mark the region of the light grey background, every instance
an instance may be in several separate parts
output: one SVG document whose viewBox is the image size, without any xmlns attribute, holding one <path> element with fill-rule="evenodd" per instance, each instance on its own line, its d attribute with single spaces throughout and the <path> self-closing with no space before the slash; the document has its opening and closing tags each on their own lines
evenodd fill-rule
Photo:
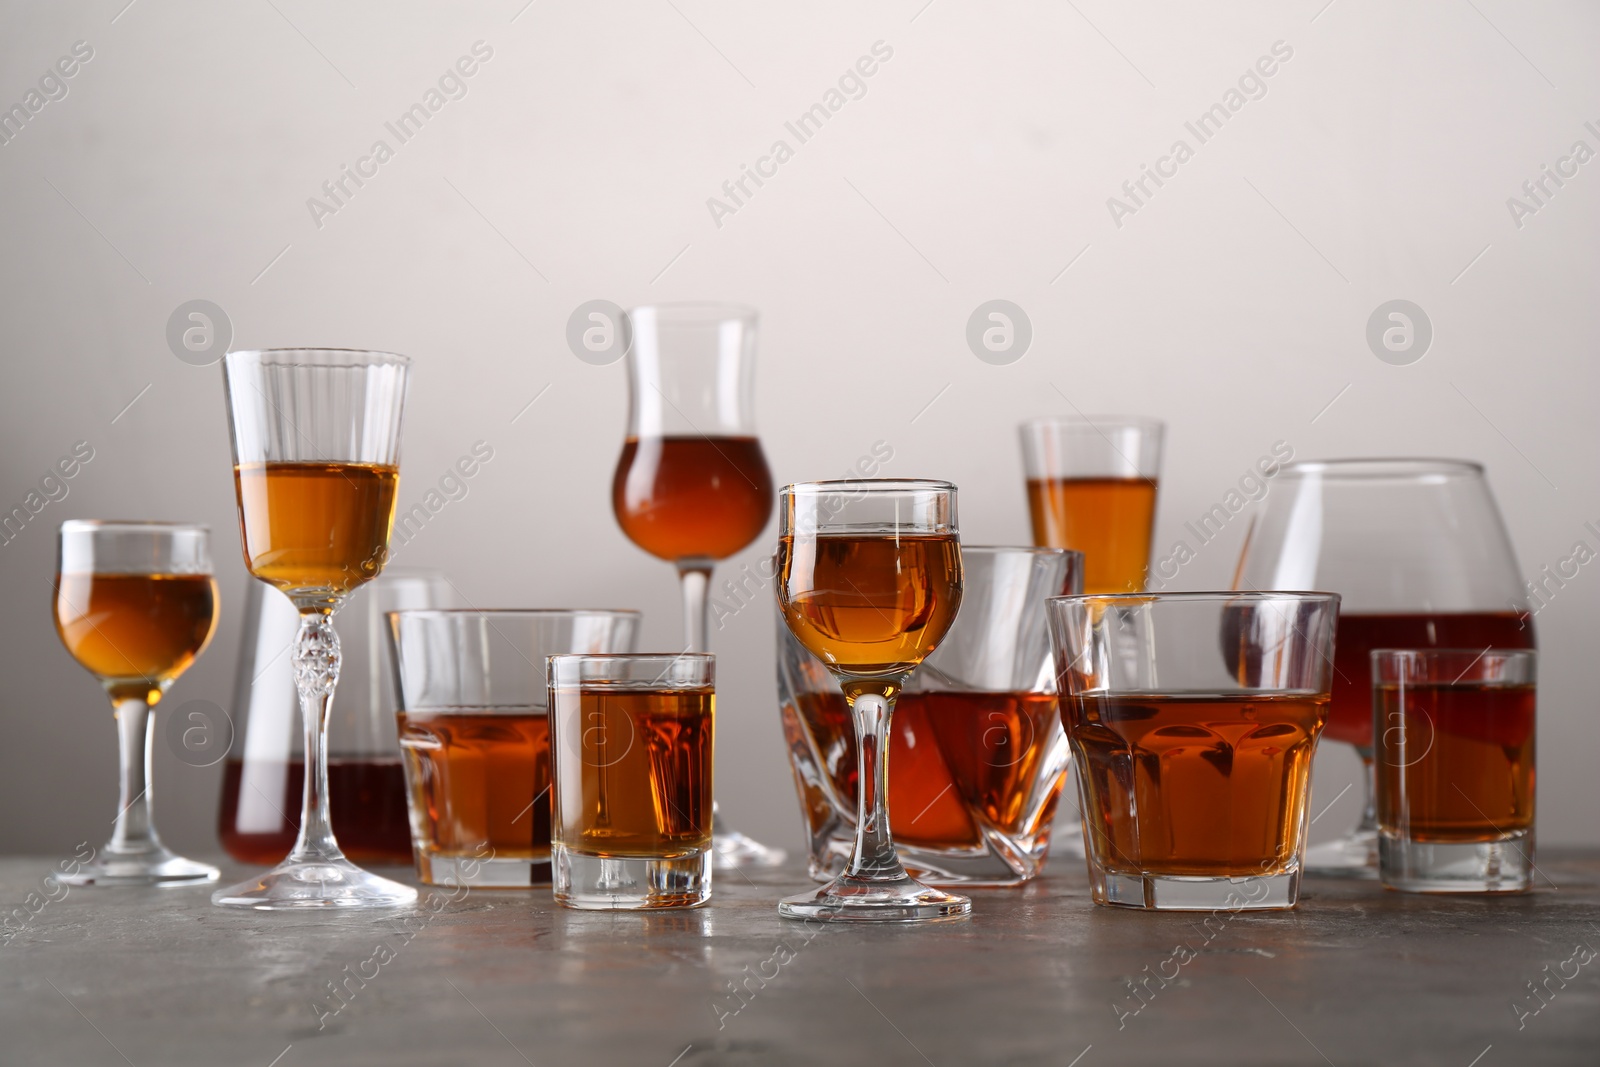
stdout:
<svg viewBox="0 0 1600 1067">
<path fill-rule="evenodd" d="M 1519 227 L 1506 201 L 1581 140 L 1600 150 L 1599 8 L 1583 4 L 1440 3 L 984 4 L 954 0 L 789 5 L 673 2 L 322 6 L 295 0 L 218 5 L 112 1 L 0 9 L 0 105 L 10 106 L 80 39 L 95 55 L 0 153 L 1 505 L 8 510 L 79 439 L 94 446 L 94 461 L 1 552 L 4 747 L 0 747 L 0 850 L 58 852 L 105 837 L 115 806 L 114 730 L 101 693 L 58 644 L 48 611 L 55 525 L 67 517 L 183 517 L 213 524 L 225 612 L 215 643 L 170 697 L 231 703 L 243 590 L 219 369 L 190 367 L 167 350 L 167 316 L 188 299 L 212 299 L 232 317 L 235 347 L 306 344 L 387 348 L 415 356 L 400 497 L 408 507 L 479 439 L 495 457 L 406 551 L 406 563 L 444 568 L 476 605 L 639 606 L 649 647 L 676 647 L 681 621 L 672 570 L 626 543 L 610 515 L 609 483 L 625 420 L 622 367 L 581 363 L 563 341 L 568 314 L 586 300 L 739 299 L 762 309 L 759 425 L 778 480 L 837 476 L 881 438 L 895 451 L 883 473 L 955 480 L 969 542 L 1023 542 L 1028 534 L 1014 424 L 1033 414 L 1131 410 L 1170 422 L 1158 535 L 1161 554 L 1279 440 L 1300 458 L 1419 453 L 1484 461 L 1528 577 L 1599 538 L 1595 406 L 1600 160 L 1588 163 Z M 1599 843 L 1593 636 L 1600 607 L 1600 564 L 1585 565 L 1541 613 L 1540 838 Z M 740 612 L 714 638 L 721 665 L 718 792 L 737 825 L 794 848 L 800 829 L 773 699 L 773 616 L 764 602 Z M 178 848 L 212 849 L 220 770 L 185 767 L 157 743 L 158 824 Z M 969 314 L 990 299 L 1012 300 L 1031 317 L 1032 348 L 1009 366 L 980 362 L 964 340 Z M 1393 298 L 1425 308 L 1435 337 L 1420 363 L 1390 366 L 1366 346 L 1367 317 Z M 494 54 L 408 144 L 384 130 L 480 39 Z M 1357 814 L 1350 751 L 1331 744 L 1318 759 L 1318 838 L 1346 828 Z M 1293 54 L 1206 144 L 1185 129 L 1280 40 Z M 807 143 L 785 129 L 880 40 L 894 53 Z M 382 137 L 396 153 L 319 229 L 306 202 Z M 1171 588 L 1226 587 L 1248 519 L 1241 514 L 1172 581 Z M 1106 202 L 1182 137 L 1196 152 L 1118 227 Z M 781 138 L 795 153 L 719 227 L 706 203 Z M 772 531 L 730 567 L 766 553 Z"/>
</svg>

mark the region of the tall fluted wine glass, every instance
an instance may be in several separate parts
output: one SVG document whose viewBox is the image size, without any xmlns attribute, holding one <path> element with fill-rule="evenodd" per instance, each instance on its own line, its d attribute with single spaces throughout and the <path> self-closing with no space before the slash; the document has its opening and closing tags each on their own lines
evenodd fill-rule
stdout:
<svg viewBox="0 0 1600 1067">
<path fill-rule="evenodd" d="M 1373 783 L 1374 748 L 1370 652 L 1376 648 L 1533 648 L 1534 633 L 1509 536 L 1480 464 L 1454 459 L 1344 459 L 1295 463 L 1284 467 L 1247 539 L 1235 579 L 1236 590 L 1327 590 L 1343 595 L 1337 627 L 1331 710 L 1323 736 L 1355 746 L 1364 766 L 1365 800 L 1361 822 L 1351 835 L 1307 849 L 1307 872 L 1376 878 L 1377 849 Z"/>
<path fill-rule="evenodd" d="M 206 526 L 190 524 L 69 520 L 60 527 L 53 607 L 58 634 L 71 655 L 101 683 L 113 706 L 119 730 L 120 770 L 119 808 L 110 840 L 96 857 L 72 874 L 54 874 L 56 880 L 74 885 L 188 885 L 214 881 L 220 872 L 214 867 L 176 856 L 161 843 L 154 826 L 150 784 L 155 705 L 208 645 L 217 623 L 218 601 Z"/>
<path fill-rule="evenodd" d="M 907 922 L 956 917 L 970 913 L 970 899 L 924 885 L 905 872 L 893 843 L 888 812 L 888 748 L 893 707 L 911 672 L 937 647 L 953 624 L 962 599 L 963 575 L 954 486 L 945 482 L 918 480 L 843 480 L 793 484 L 781 490 L 778 601 L 789 632 L 836 676 L 851 710 L 857 749 L 857 818 L 853 853 L 843 873 L 817 891 L 782 900 L 779 914 L 798 919 Z"/>
<path fill-rule="evenodd" d="M 623 532 L 640 548 L 676 566 L 682 586 L 685 624 L 685 652 L 709 653 L 708 594 L 714 565 L 751 544 L 768 524 L 773 507 L 773 483 L 754 425 L 754 369 L 757 315 L 753 309 L 725 304 L 677 304 L 634 308 L 631 313 L 632 343 L 626 355 L 630 398 L 628 431 L 613 481 L 613 508 Z M 784 859 L 784 851 L 766 846 L 728 826 L 718 813 L 714 820 L 714 865 L 720 868 L 775 865 Z"/>
<path fill-rule="evenodd" d="M 362 870 L 342 855 L 332 832 L 328 802 L 327 725 L 342 658 L 331 619 L 354 590 L 380 573 L 386 561 L 397 490 L 400 429 L 410 359 L 387 353 L 327 349 L 282 349 L 233 352 L 224 357 L 224 375 L 244 557 L 251 574 L 287 594 L 299 612 L 300 622 L 291 662 L 304 720 L 306 769 L 298 837 L 287 858 L 264 876 L 213 893 L 214 904 L 261 909 L 386 907 L 415 901 L 416 890 Z"/>
</svg>

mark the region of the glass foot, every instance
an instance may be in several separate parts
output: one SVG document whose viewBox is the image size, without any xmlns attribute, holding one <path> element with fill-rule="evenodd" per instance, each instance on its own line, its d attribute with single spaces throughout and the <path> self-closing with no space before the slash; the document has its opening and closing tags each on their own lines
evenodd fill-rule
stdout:
<svg viewBox="0 0 1600 1067">
<path fill-rule="evenodd" d="M 216 881 L 220 873 L 217 868 L 180 857 L 163 848 L 135 853 L 114 853 L 107 845 L 95 858 L 71 874 L 57 873 L 52 876 L 55 881 L 72 886 L 147 886 L 170 887 L 203 884 Z"/>
<path fill-rule="evenodd" d="M 1472 893 L 1521 892 L 1533 887 L 1533 839 L 1531 831 L 1519 831 L 1498 840 L 1479 842 L 1417 842 L 1395 834 L 1386 834 L 1380 839 L 1381 878 L 1385 887 L 1412 892 L 1433 893 L 1463 892 Z"/>
<path fill-rule="evenodd" d="M 332 860 L 286 861 L 256 879 L 218 890 L 211 897 L 213 905 L 266 910 L 321 908 L 378 908 L 399 906 L 414 903 L 418 895 L 416 889 L 364 871 L 341 856 Z"/>
<path fill-rule="evenodd" d="M 870 880 L 843 875 L 814 892 L 786 898 L 778 905 L 779 914 L 785 918 L 843 922 L 915 922 L 962 918 L 970 914 L 971 902 L 969 898 L 927 886 L 902 873 L 898 878 Z"/>
<path fill-rule="evenodd" d="M 713 863 L 715 869 L 754 868 L 774 867 L 783 864 L 787 854 L 785 850 L 767 846 L 738 831 L 725 828 L 713 834 Z"/>
<path fill-rule="evenodd" d="M 1302 867 L 1305 873 L 1312 875 L 1369 879 L 1377 879 L 1378 873 L 1377 833 L 1370 830 L 1358 830 L 1345 837 L 1307 848 Z"/>
</svg>

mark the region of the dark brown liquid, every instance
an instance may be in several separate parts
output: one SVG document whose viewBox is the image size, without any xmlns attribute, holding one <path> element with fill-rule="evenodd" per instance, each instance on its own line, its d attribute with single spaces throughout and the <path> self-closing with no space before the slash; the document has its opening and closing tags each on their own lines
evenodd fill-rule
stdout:
<svg viewBox="0 0 1600 1067">
<path fill-rule="evenodd" d="M 1162 694 L 1120 697 L 1069 697 L 1062 700 L 1063 720 L 1081 762 L 1078 769 L 1087 796 L 1083 816 L 1104 867 L 1119 873 L 1240 877 L 1280 873 L 1299 850 L 1314 747 L 1327 715 L 1327 697 L 1274 694 L 1249 698 L 1203 694 Z"/>
<path fill-rule="evenodd" d="M 59 637 L 73 657 L 103 683 L 113 700 L 142 699 L 153 705 L 160 700 L 164 686 L 185 671 L 208 644 L 216 625 L 218 611 L 216 586 L 210 575 L 122 574 L 58 574 L 55 584 L 54 615 Z"/>
<path fill-rule="evenodd" d="M 1403 691 L 1398 686 L 1380 685 L 1376 690 L 1377 712 L 1384 726 L 1377 748 L 1378 818 L 1382 829 L 1424 842 L 1487 841 L 1532 828 L 1534 812 L 1535 689 L 1528 685 L 1407 683 Z"/>
<path fill-rule="evenodd" d="M 1084 593 L 1118 593 L 1143 590 L 1150 555 L 1157 491 L 1154 479 L 1087 477 L 1075 478 L 1029 479 L 1028 494 L 1035 546 L 1081 550 L 1084 554 Z"/>
<path fill-rule="evenodd" d="M 329 797 L 334 835 L 347 857 L 357 864 L 411 864 L 412 857 L 403 768 L 398 759 L 347 758 L 334 756 L 328 759 Z M 226 852 L 237 861 L 271 867 L 284 858 L 295 844 L 302 804 L 304 761 L 252 761 L 248 768 L 242 760 L 230 758 L 226 761 L 219 823 L 219 838 Z M 240 825 L 240 815 L 246 810 L 257 816 L 248 827 Z M 240 798 L 244 787 L 253 790 L 249 798 Z"/>
<path fill-rule="evenodd" d="M 962 573 L 959 542 L 954 534 L 867 535 L 822 534 L 809 537 L 782 537 L 779 552 L 779 600 L 788 626 L 798 641 L 826 664 L 856 675 L 896 674 L 913 668 L 939 644 L 953 622 L 961 601 Z"/>
<path fill-rule="evenodd" d="M 535 862 L 548 862 L 550 838 L 550 747 L 547 715 L 532 711 L 507 714 L 403 712 L 398 715 L 400 742 L 409 765 L 413 806 L 423 822 L 423 835 L 431 852 L 452 856 L 477 857 L 484 842 L 493 848 L 495 859 L 525 859 Z"/>
<path fill-rule="evenodd" d="M 689 855 L 711 847 L 711 821 L 714 693 L 707 689 L 660 690 L 623 686 L 586 685 L 576 694 L 553 693 L 552 715 L 557 766 L 552 837 L 568 849 L 591 856 L 662 858 Z"/>
<path fill-rule="evenodd" d="M 988 827 L 1014 837 L 1034 833 L 1052 818 L 1062 781 L 1046 784 L 1052 795 L 1035 813 L 1029 810 L 1038 774 L 1056 729 L 1057 703 L 1054 695 L 1030 693 L 905 692 L 899 695 L 890 725 L 888 799 L 894 840 L 905 845 L 932 850 L 961 851 L 983 846 L 982 827 Z M 856 806 L 858 777 L 854 728 L 842 693 L 811 693 L 800 694 L 800 719 L 829 772 L 835 792 L 851 809 Z"/>
<path fill-rule="evenodd" d="M 236 466 L 235 473 L 245 562 L 253 575 L 287 593 L 315 594 L 330 600 L 340 598 L 378 574 L 384 566 L 394 513 L 398 474 L 395 467 L 350 463 L 277 462 Z"/>
<path fill-rule="evenodd" d="M 664 560 L 725 558 L 752 543 L 766 525 L 774 505 L 774 484 L 758 439 L 751 437 L 669 436 L 627 440 L 615 470 L 612 495 L 615 515 L 628 538 L 641 548 Z"/>
<path fill-rule="evenodd" d="M 1340 613 L 1336 631 L 1335 671 L 1332 690 L 1333 700 L 1326 736 L 1370 752 L 1373 744 L 1373 697 L 1369 653 L 1376 648 L 1415 649 L 1437 648 L 1486 649 L 1522 649 L 1535 647 L 1531 621 L 1516 613 L 1426 613 L 1369 615 Z"/>
</svg>

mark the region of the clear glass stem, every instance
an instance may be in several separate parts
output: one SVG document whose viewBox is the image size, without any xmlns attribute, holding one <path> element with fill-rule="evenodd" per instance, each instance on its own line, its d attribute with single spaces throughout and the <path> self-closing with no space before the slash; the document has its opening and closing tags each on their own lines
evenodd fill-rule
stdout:
<svg viewBox="0 0 1600 1067">
<path fill-rule="evenodd" d="M 328 788 L 327 755 L 327 730 L 332 701 L 341 665 L 340 644 L 332 625 L 331 615 L 314 610 L 301 613 L 293 660 L 294 675 L 300 699 L 304 732 L 304 781 L 302 810 L 298 837 L 286 863 L 337 861 L 344 859 L 332 832 Z"/>
<path fill-rule="evenodd" d="M 693 653 L 709 653 L 709 641 L 708 593 L 714 565 L 712 561 L 705 559 L 687 559 L 676 562 L 682 588 L 685 626 L 685 651 Z"/>
<path fill-rule="evenodd" d="M 110 854 L 139 854 L 160 852 L 164 849 L 155 832 L 152 815 L 150 788 L 154 717 L 150 706 L 144 699 L 130 698 L 114 702 L 119 735 L 120 781 L 119 810 L 107 849 Z"/>
<path fill-rule="evenodd" d="M 888 814 L 888 767 L 889 729 L 896 698 L 906 679 L 904 675 L 895 678 L 844 682 L 843 689 L 851 708 L 857 743 L 857 815 L 854 851 L 843 877 L 849 879 L 880 880 L 902 880 L 907 877 L 893 844 Z"/>
</svg>

